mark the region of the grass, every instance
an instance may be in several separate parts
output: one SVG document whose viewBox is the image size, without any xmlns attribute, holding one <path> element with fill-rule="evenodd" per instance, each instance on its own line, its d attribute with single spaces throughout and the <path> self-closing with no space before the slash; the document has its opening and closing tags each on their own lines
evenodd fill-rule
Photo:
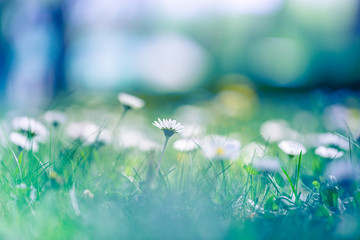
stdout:
<svg viewBox="0 0 360 240">
<path fill-rule="evenodd" d="M 217 133 L 241 140 L 242 150 L 249 142 L 256 141 L 266 146 L 266 155 L 279 158 L 282 169 L 276 172 L 261 172 L 253 166 L 253 156 L 240 155 L 235 161 L 225 160 L 210 160 L 201 154 L 201 149 L 188 153 L 175 151 L 171 144 L 181 136 L 175 135 L 169 139 L 163 157 L 160 151 L 141 152 L 136 148 L 121 148 L 116 141 L 104 146 L 85 146 L 81 142 L 73 141 L 66 135 L 66 124 L 56 128 L 47 126 L 50 133 L 48 141 L 36 152 L 19 148 L 7 139 L 11 129 L 4 127 L 3 133 L 4 143 L 0 150 L 0 239 L 238 239 L 242 237 L 253 239 L 288 239 L 292 237 L 307 239 L 323 238 L 334 239 L 344 238 L 355 239 L 360 238 L 359 217 L 360 198 L 359 183 L 357 179 L 331 182 L 325 170 L 336 160 L 324 159 L 314 154 L 314 149 L 310 147 L 306 153 L 290 158 L 279 149 L 278 145 L 260 137 L 259 128 L 266 119 L 281 118 L 290 121 L 293 115 L 304 110 L 312 113 L 319 122 L 322 117 L 320 109 L 309 108 L 306 103 L 284 112 L 282 108 L 295 103 L 287 102 L 277 108 L 272 106 L 273 102 L 280 102 L 279 98 L 260 100 L 260 109 L 250 117 L 243 118 L 238 115 L 226 115 L 214 110 L 210 102 L 198 104 L 199 108 L 212 112 L 212 119 L 205 124 L 207 134 Z M 126 128 L 139 129 L 162 144 L 164 140 L 161 130 L 150 125 L 158 116 L 171 116 L 177 113 L 170 110 L 159 110 L 160 105 L 151 105 L 148 109 L 129 111 L 121 121 L 120 132 Z M 86 115 L 69 105 L 67 110 L 68 120 L 92 120 L 108 129 L 113 129 L 109 115 L 92 119 L 92 115 Z M 343 158 L 355 164 L 359 161 L 358 141 L 348 138 L 350 148 Z M 121 112 L 110 111 L 114 117 L 114 123 L 118 122 Z M 1 121 L 3 126 L 8 126 L 11 119 Z M 302 135 L 307 134 L 307 129 L 299 129 Z M 323 132 L 324 128 L 321 124 L 316 131 Z M 338 133 L 347 138 L 346 131 Z M 41 114 L 36 118 L 41 120 Z"/>
</svg>

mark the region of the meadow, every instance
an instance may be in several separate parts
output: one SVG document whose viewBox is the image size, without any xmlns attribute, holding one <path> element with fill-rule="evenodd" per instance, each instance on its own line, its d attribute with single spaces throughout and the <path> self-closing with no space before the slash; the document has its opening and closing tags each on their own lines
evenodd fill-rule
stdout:
<svg viewBox="0 0 360 240">
<path fill-rule="evenodd" d="M 61 99 L 34 115 L 20 115 L 15 111 L 2 112 L 0 142 L 0 239 L 249 239 L 358 239 L 360 235 L 359 143 L 360 129 L 360 101 L 358 93 L 349 91 L 329 91 L 315 90 L 308 92 L 259 92 L 246 85 L 230 85 L 215 93 L 201 92 L 188 96 L 176 95 L 152 96 L 122 93 L 99 97 L 74 95 L 71 100 Z"/>
</svg>

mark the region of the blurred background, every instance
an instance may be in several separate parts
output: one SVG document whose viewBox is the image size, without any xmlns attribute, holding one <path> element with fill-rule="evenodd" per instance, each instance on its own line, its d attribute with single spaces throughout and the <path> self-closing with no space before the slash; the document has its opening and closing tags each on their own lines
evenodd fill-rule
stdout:
<svg viewBox="0 0 360 240">
<path fill-rule="evenodd" d="M 360 5 L 358 0 L 229 0 L 225 1 L 207 0 L 62 0 L 0 0 L 0 99 L 2 108 L 21 108 L 38 107 L 57 96 L 81 92 L 103 93 L 125 91 L 151 95 L 178 94 L 192 94 L 202 91 L 214 91 L 224 83 L 250 85 L 265 91 L 287 92 L 321 88 L 338 89 L 345 88 L 358 89 L 360 85 Z M 239 91 L 245 92 L 249 90 L 240 87 Z"/>
</svg>

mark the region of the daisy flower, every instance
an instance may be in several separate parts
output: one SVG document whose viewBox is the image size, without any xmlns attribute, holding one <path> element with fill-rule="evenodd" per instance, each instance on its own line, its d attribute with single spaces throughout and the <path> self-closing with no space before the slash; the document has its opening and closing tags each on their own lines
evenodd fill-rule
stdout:
<svg viewBox="0 0 360 240">
<path fill-rule="evenodd" d="M 80 141 L 81 142 L 85 145 L 103 146 L 104 145 L 111 143 L 111 134 L 108 130 L 104 129 L 102 129 L 94 123 L 85 121 L 86 122 L 75 122 L 71 123 L 67 126 L 66 131 L 67 134 L 71 139 Z"/>
<path fill-rule="evenodd" d="M 158 118 L 158 122 L 156 121 L 153 122 L 153 125 L 162 130 L 163 130 L 165 136 L 167 137 L 171 137 L 173 134 L 181 132 L 184 128 L 180 122 L 179 124 L 176 120 L 168 119 L 164 119 L 162 120 Z"/>
<path fill-rule="evenodd" d="M 199 147 L 198 146 L 194 141 L 193 139 L 180 139 L 176 141 L 175 141 L 173 145 L 173 148 L 176 150 L 183 152 L 190 152 L 195 150 Z"/>
<path fill-rule="evenodd" d="M 106 129 L 101 129 L 99 127 L 95 133 L 90 135 L 84 143 L 84 145 L 93 145 L 99 147 L 106 145 L 111 143 L 112 141 L 111 133 Z"/>
<path fill-rule="evenodd" d="M 156 121 L 153 122 L 153 125 L 162 130 L 165 136 L 165 141 L 163 149 L 159 159 L 156 171 L 157 172 L 159 171 L 160 167 L 164 154 L 169 138 L 176 133 L 179 133 L 185 127 L 180 123 L 179 123 L 175 120 L 170 119 L 166 119 L 160 120 L 158 117 L 158 122 Z"/>
<path fill-rule="evenodd" d="M 300 153 L 301 151 L 303 155 L 304 154 L 306 153 L 306 148 L 300 143 L 293 141 L 283 140 L 285 141 L 281 141 L 278 145 L 281 150 L 290 156 L 293 156 L 300 155 Z"/>
<path fill-rule="evenodd" d="M 343 156 L 344 156 L 344 152 L 340 151 L 337 149 L 329 147 L 322 146 L 315 148 L 315 154 L 316 154 L 321 157 L 330 159 L 334 159 L 339 158 Z"/>
<path fill-rule="evenodd" d="M 335 134 L 331 133 L 320 133 L 317 138 L 317 142 L 321 145 L 328 146 L 332 146 L 340 148 L 344 150 L 349 150 L 349 144 L 348 140 L 341 137 Z"/>
<path fill-rule="evenodd" d="M 274 142 L 278 142 L 285 139 L 296 139 L 298 135 L 298 133 L 289 127 L 288 123 L 284 120 L 270 120 L 263 123 L 260 129 L 260 133 L 264 140 L 269 141 L 270 143 Z"/>
<path fill-rule="evenodd" d="M 278 159 L 276 158 L 255 158 L 253 164 L 254 168 L 262 172 L 276 172 L 280 170 L 280 164 Z"/>
<path fill-rule="evenodd" d="M 118 98 L 118 99 L 122 105 L 123 105 L 126 110 L 135 109 L 139 109 L 143 107 L 144 107 L 145 103 L 143 100 L 135 96 L 125 93 L 121 92 L 123 93 L 119 93 Z"/>
<path fill-rule="evenodd" d="M 12 123 L 14 130 L 26 136 L 27 136 L 28 139 L 39 142 L 45 142 L 48 132 L 46 128 L 43 124 L 39 122 L 34 119 L 26 117 L 17 117 L 13 119 Z"/>
<path fill-rule="evenodd" d="M 27 151 L 32 150 L 33 152 L 37 152 L 39 148 L 38 142 L 30 140 L 25 136 L 17 132 L 12 132 L 9 137 L 9 140 L 16 145 L 22 149 L 29 150 Z"/>
<path fill-rule="evenodd" d="M 241 143 L 237 140 L 228 138 L 223 136 L 216 135 L 212 135 L 205 138 L 201 145 L 202 151 L 204 156 L 208 158 L 218 160 L 222 160 L 226 159 L 233 160 L 237 158 L 240 152 Z"/>
<path fill-rule="evenodd" d="M 46 122 L 47 122 L 55 127 L 57 127 L 62 124 L 66 121 L 66 115 L 63 113 L 59 111 L 55 111 L 56 110 L 52 111 L 48 111 L 44 114 L 44 118 Z"/>
</svg>

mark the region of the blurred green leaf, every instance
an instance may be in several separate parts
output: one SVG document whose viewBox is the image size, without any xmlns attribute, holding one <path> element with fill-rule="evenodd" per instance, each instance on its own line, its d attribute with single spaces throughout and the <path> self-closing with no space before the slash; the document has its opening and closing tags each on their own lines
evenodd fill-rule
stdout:
<svg viewBox="0 0 360 240">
<path fill-rule="evenodd" d="M 277 203 L 276 198 L 273 194 L 272 196 L 268 198 L 266 202 L 265 201 L 264 209 L 270 211 L 278 211 L 279 209 L 279 205 Z"/>
<path fill-rule="evenodd" d="M 355 192 L 354 197 L 355 201 L 358 206 L 360 206 L 360 191 L 356 191 L 358 192 Z"/>
<path fill-rule="evenodd" d="M 321 193 L 322 202 L 327 206 L 331 208 L 337 208 L 338 206 L 338 199 L 339 195 L 338 190 L 337 188 L 326 188 L 322 190 Z"/>
<path fill-rule="evenodd" d="M 323 205 L 319 206 L 318 206 L 315 211 L 315 215 L 318 217 L 327 217 L 331 216 L 331 214 L 329 210 Z"/>
<path fill-rule="evenodd" d="M 317 181 L 313 181 L 312 184 L 315 188 L 319 190 L 320 188 L 320 183 Z"/>
<path fill-rule="evenodd" d="M 251 164 L 246 164 L 248 165 L 244 165 L 244 167 L 243 167 L 248 174 L 251 175 L 256 175 L 260 174 L 260 172 L 254 168 Z"/>
</svg>

